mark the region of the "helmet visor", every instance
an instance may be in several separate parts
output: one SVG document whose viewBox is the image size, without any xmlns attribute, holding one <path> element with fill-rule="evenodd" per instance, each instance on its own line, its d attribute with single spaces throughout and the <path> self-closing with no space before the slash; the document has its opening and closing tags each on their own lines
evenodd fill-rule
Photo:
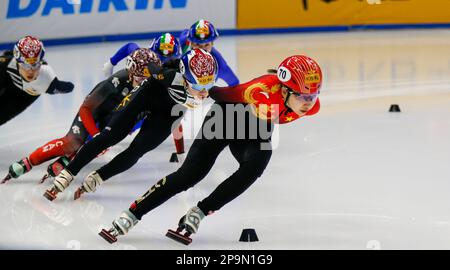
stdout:
<svg viewBox="0 0 450 270">
<path fill-rule="evenodd" d="M 41 67 L 41 63 L 39 62 L 37 62 L 33 64 L 31 64 L 23 62 L 20 62 L 18 63 L 21 68 L 27 70 L 37 70 Z"/>
<path fill-rule="evenodd" d="M 207 84 L 193 84 L 186 80 L 187 84 L 194 90 L 199 91 L 209 91 L 214 85 L 214 81 L 211 82 Z"/>
<path fill-rule="evenodd" d="M 296 99 L 299 101 L 304 102 L 314 102 L 318 97 L 320 92 L 319 92 L 312 94 L 303 94 L 296 92 L 295 92 L 291 90 L 290 92 L 294 97 Z"/>
</svg>

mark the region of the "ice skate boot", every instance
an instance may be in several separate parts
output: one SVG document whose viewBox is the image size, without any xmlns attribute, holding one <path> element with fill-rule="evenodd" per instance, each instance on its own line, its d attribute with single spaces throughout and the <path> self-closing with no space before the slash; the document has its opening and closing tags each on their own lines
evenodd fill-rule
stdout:
<svg viewBox="0 0 450 270">
<path fill-rule="evenodd" d="M 69 163 L 70 162 L 68 158 L 64 156 L 62 157 L 61 157 L 54 162 L 48 165 L 46 174 L 42 177 L 40 183 L 42 183 L 46 180 L 51 177 L 56 177 Z"/>
<path fill-rule="evenodd" d="M 58 193 L 64 191 L 70 184 L 73 180 L 74 179 L 73 175 L 67 170 L 65 169 L 60 172 L 60 174 L 56 176 L 54 181 L 53 182 L 54 186 L 50 189 L 45 192 L 43 196 L 47 198 L 48 200 L 52 201 L 56 198 Z"/>
<path fill-rule="evenodd" d="M 178 227 L 176 231 L 168 230 L 166 236 L 178 242 L 188 245 L 192 242 L 190 235 L 197 232 L 199 227 L 200 222 L 205 216 L 203 212 L 196 206 L 189 210 L 187 214 L 181 218 L 179 222 Z"/>
<path fill-rule="evenodd" d="M 109 230 L 103 229 L 102 230 L 99 234 L 99 235 L 111 244 L 117 241 L 117 236 L 119 235 L 123 235 L 127 234 L 129 230 L 135 226 L 138 222 L 139 221 L 135 216 L 135 215 L 128 210 L 127 210 L 123 212 L 122 212 L 121 216 L 112 222 L 112 226 Z"/>
<path fill-rule="evenodd" d="M 28 158 L 23 158 L 22 160 L 15 162 L 11 165 L 10 165 L 8 174 L 1 182 L 2 185 L 13 178 L 17 178 L 22 175 L 28 172 L 32 169 L 32 166 Z"/>
<path fill-rule="evenodd" d="M 74 194 L 74 200 L 76 200 L 80 198 L 83 193 L 88 192 L 95 192 L 97 187 L 101 185 L 103 183 L 103 179 L 100 176 L 96 171 L 93 171 L 87 176 L 82 185 L 82 186 L 77 189 Z"/>
</svg>

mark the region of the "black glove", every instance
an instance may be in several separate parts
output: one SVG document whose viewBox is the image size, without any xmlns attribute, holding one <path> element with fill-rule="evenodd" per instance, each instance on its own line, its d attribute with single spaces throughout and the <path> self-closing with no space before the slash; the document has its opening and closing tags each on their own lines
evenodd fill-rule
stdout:
<svg viewBox="0 0 450 270">
<path fill-rule="evenodd" d="M 47 93 L 52 94 L 63 94 L 72 92 L 74 88 L 74 84 L 70 82 L 60 81 L 56 77 L 50 85 L 48 91 L 47 89 Z"/>
</svg>

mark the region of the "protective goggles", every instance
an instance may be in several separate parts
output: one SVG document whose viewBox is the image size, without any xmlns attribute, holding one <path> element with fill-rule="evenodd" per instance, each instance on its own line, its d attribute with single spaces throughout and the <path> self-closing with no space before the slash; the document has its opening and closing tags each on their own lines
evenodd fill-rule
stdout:
<svg viewBox="0 0 450 270">
<path fill-rule="evenodd" d="M 208 91 L 214 86 L 215 82 L 213 81 L 207 84 L 191 84 L 190 82 L 186 80 L 187 85 L 189 85 L 193 90 L 200 91 Z"/>
<path fill-rule="evenodd" d="M 33 63 L 35 64 L 29 64 L 24 62 L 20 62 L 18 63 L 20 67 L 26 70 L 37 70 L 41 67 L 41 63 L 39 62 Z"/>
<path fill-rule="evenodd" d="M 302 94 L 294 91 L 290 89 L 289 88 L 289 93 L 295 97 L 295 99 L 296 99 L 303 102 L 311 102 L 315 101 L 318 97 L 320 93 L 321 92 L 319 92 L 312 94 Z"/>
</svg>

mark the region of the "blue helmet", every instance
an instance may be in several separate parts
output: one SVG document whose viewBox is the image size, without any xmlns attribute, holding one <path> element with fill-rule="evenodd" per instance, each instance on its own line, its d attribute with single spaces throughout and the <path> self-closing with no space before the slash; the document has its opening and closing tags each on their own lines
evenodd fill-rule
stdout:
<svg viewBox="0 0 450 270">
<path fill-rule="evenodd" d="M 188 40 L 195 43 L 202 44 L 214 41 L 219 35 L 213 24 L 208 21 L 201 19 L 192 25 L 190 29 L 189 28 Z"/>
<path fill-rule="evenodd" d="M 218 65 L 214 57 L 208 52 L 202 49 L 195 49 L 187 52 L 181 57 L 180 66 L 180 71 L 183 75 L 187 82 L 193 89 L 198 91 L 207 90 L 211 89 L 214 85 L 217 79 L 218 73 Z"/>
<path fill-rule="evenodd" d="M 153 41 L 150 46 L 150 50 L 151 50 L 158 54 L 158 55 L 163 63 L 166 62 L 171 59 L 178 58 L 181 56 L 180 42 L 179 41 L 176 37 L 169 33 L 165 33 L 159 37 L 153 40 Z"/>
</svg>

